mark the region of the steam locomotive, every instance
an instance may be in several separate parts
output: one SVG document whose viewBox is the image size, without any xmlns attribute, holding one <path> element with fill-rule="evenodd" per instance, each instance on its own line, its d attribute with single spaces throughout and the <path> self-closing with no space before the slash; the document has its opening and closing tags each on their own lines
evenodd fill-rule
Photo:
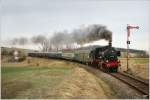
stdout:
<svg viewBox="0 0 150 100">
<path fill-rule="evenodd" d="M 91 65 L 95 67 L 103 70 L 107 72 L 118 72 L 118 68 L 120 65 L 120 61 L 118 60 L 118 56 L 120 56 L 120 51 L 118 51 L 113 47 L 111 46 L 111 42 L 108 46 L 99 47 L 88 49 L 80 49 L 63 51 L 59 52 L 31 52 L 27 54 L 32 57 L 50 58 L 58 59 L 62 59 L 78 62 L 83 63 L 89 65 Z"/>
<path fill-rule="evenodd" d="M 91 50 L 90 57 L 91 59 L 92 57 L 92 62 L 91 60 L 90 65 L 96 66 L 98 68 L 103 70 L 107 72 L 118 72 L 118 68 L 120 65 L 120 61 L 118 60 L 118 56 L 120 56 L 120 51 L 116 51 L 115 48 L 108 46 L 104 46 L 106 47 L 96 48 L 92 51 Z"/>
</svg>

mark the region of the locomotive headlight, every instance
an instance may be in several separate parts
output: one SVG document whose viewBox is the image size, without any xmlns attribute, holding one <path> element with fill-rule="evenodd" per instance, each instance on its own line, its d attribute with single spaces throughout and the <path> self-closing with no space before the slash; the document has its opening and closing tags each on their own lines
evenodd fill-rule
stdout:
<svg viewBox="0 0 150 100">
<path fill-rule="evenodd" d="M 105 61 L 108 62 L 108 60 Z"/>
</svg>

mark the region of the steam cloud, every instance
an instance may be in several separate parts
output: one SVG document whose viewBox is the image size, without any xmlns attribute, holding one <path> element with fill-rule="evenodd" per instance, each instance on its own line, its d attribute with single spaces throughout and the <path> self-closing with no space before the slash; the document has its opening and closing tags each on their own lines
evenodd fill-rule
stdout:
<svg viewBox="0 0 150 100">
<path fill-rule="evenodd" d="M 80 29 L 73 30 L 73 32 L 69 33 L 65 32 L 67 33 L 63 32 L 55 34 L 51 39 L 52 44 L 55 40 L 56 43 L 60 42 L 61 43 L 76 43 L 80 45 L 83 44 L 91 42 L 102 39 L 104 39 L 108 41 L 111 41 L 112 39 L 112 32 L 108 30 L 105 26 L 97 24 L 93 24 L 95 25 L 90 25 L 86 27 L 78 28 Z"/>
<path fill-rule="evenodd" d="M 9 41 L 10 44 L 15 45 L 24 45 L 28 43 L 28 39 L 25 37 L 21 37 L 19 38 L 15 38 Z"/>
<path fill-rule="evenodd" d="M 67 31 L 53 33 L 55 34 L 51 37 L 47 37 L 43 35 L 41 35 L 33 36 L 32 38 L 28 39 L 24 37 L 18 38 L 14 38 L 11 42 L 13 45 L 18 44 L 23 45 L 31 42 L 35 44 L 40 44 L 42 49 L 44 50 L 42 51 L 50 51 L 53 47 L 55 50 L 66 48 L 74 48 L 75 44 L 82 45 L 86 43 L 89 43 L 97 40 L 104 39 L 108 41 L 112 41 L 112 32 L 106 28 L 107 27 L 99 24 L 93 24 L 95 25 L 90 25 L 85 27 L 81 27 L 77 29 L 75 29 L 71 32 L 70 33 Z"/>
<path fill-rule="evenodd" d="M 106 26 L 105 26 L 98 24 L 93 24 L 95 25 L 90 25 L 86 27 L 81 27 L 72 31 L 73 32 L 68 33 L 67 31 L 55 33 L 50 39 L 51 46 L 52 46 L 58 49 L 59 47 L 59 49 L 64 48 L 63 46 L 65 46 L 66 49 L 67 48 L 75 48 L 74 45 L 75 44 L 81 45 L 92 42 L 97 40 L 104 39 L 108 41 L 112 41 L 112 32 L 107 29 Z"/>
</svg>

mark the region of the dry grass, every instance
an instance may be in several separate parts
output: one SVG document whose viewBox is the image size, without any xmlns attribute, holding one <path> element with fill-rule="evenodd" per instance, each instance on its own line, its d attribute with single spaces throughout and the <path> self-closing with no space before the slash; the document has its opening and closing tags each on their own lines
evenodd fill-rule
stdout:
<svg viewBox="0 0 150 100">
<path fill-rule="evenodd" d="M 116 94 L 113 93 L 107 83 L 90 73 L 86 70 L 84 68 L 82 65 L 70 62 L 53 60 L 47 59 L 38 58 L 34 58 L 28 57 L 25 61 L 16 63 L 8 62 L 9 56 L 2 58 L 2 98 L 26 99 L 30 98 L 35 99 L 49 99 L 54 98 L 52 99 L 63 98 L 68 99 L 68 98 L 72 99 L 76 98 L 97 99 L 101 99 L 114 98 Z M 140 77 L 148 79 L 148 63 L 149 65 L 148 59 L 139 58 L 135 58 L 130 60 L 130 69 L 133 75 L 140 76 Z M 126 69 L 126 59 L 120 59 L 121 61 L 121 71 L 125 71 Z M 108 77 L 104 77 L 108 79 L 109 81 Z M 83 68 L 80 67 L 82 66 Z"/>
<path fill-rule="evenodd" d="M 17 99 L 30 99 L 30 98 L 34 99 L 38 99 L 65 98 L 107 98 L 103 90 L 104 89 L 93 75 L 89 73 L 82 68 L 81 69 L 79 64 L 63 61 L 52 60 L 48 59 L 34 58 L 28 57 L 25 61 L 16 63 L 8 62 L 9 57 L 7 57 L 2 59 L 2 98 L 6 98 L 6 99 L 10 98 Z"/>
<path fill-rule="evenodd" d="M 39 99 L 46 98 L 56 98 L 55 95 L 51 94 L 52 92 L 53 94 L 52 90 L 55 90 L 58 85 L 69 75 L 72 73 L 73 69 L 63 68 L 54 68 L 36 67 L 26 67 L 28 68 L 22 67 L 12 67 L 3 67 L 2 70 L 2 98 L 14 98 L 18 99 L 33 98 L 41 98 Z"/>
<path fill-rule="evenodd" d="M 129 63 L 129 73 L 133 74 L 134 75 L 145 79 L 149 79 L 149 58 L 130 58 Z M 122 71 L 126 71 L 127 70 L 127 66 L 126 68 L 127 64 L 126 65 L 127 61 L 126 58 L 120 58 L 121 64 L 120 70 Z"/>
<path fill-rule="evenodd" d="M 2 93 L 2 98 L 8 98 L 6 99 L 13 98 L 16 96 L 17 96 L 18 93 L 22 91 L 26 91 L 24 90 L 31 88 L 31 84 L 27 82 L 19 81 L 11 81 L 7 82 L 2 82 L 2 91 L 1 89 Z"/>
<path fill-rule="evenodd" d="M 9 56 L 7 56 L 2 58 L 2 98 L 17 98 L 21 99 L 30 98 L 54 98 L 58 97 L 53 92 L 60 83 L 73 72 L 74 67 L 77 67 L 77 65 L 69 62 L 52 60 L 46 59 L 34 58 L 28 57 L 25 61 L 21 62 L 8 62 L 11 57 Z M 30 59 L 30 63 L 29 61 Z"/>
<path fill-rule="evenodd" d="M 61 61 L 54 60 L 50 59 L 37 58 L 27 57 L 25 61 L 24 59 L 24 61 L 15 63 L 16 62 L 8 62 L 8 60 L 12 57 L 8 56 L 7 57 L 3 57 L 1 65 L 3 66 L 1 67 L 30 67 L 28 66 L 37 67 L 62 67 L 66 66 L 64 67 L 70 66 L 67 68 L 73 68 L 74 66 L 71 62 Z"/>
<path fill-rule="evenodd" d="M 99 99 L 97 98 L 102 99 L 104 99 L 109 98 L 105 95 L 104 91 L 96 79 L 96 77 L 86 71 L 85 69 L 81 68 L 76 68 L 73 74 L 68 78 L 61 83 L 59 87 L 62 87 L 58 89 L 58 95 L 63 98 L 67 99 L 68 98 L 72 98 L 72 99 L 76 98 L 77 100 L 77 98 L 84 99 Z"/>
</svg>

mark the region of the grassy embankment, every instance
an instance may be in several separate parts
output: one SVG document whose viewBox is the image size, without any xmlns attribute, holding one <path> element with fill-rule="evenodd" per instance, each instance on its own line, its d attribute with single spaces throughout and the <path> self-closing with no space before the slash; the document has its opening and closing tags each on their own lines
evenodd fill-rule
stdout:
<svg viewBox="0 0 150 100">
<path fill-rule="evenodd" d="M 102 82 L 102 80 L 98 79 L 93 75 L 89 73 L 83 68 L 80 67 L 80 64 L 70 62 L 53 60 L 48 59 L 34 58 L 27 58 L 25 61 L 21 62 L 14 62 L 16 63 L 11 62 L 7 62 L 7 58 L 10 58 L 8 57 L 5 58 L 3 58 L 2 63 L 2 98 L 24 99 L 30 98 L 35 99 L 39 99 L 62 98 L 60 99 L 67 98 L 109 98 L 106 96 L 112 97 L 111 92 L 106 94 L 105 95 L 104 89 L 103 89 L 105 84 L 106 85 L 105 87 L 108 87 L 106 91 L 111 91 L 107 85 L 105 83 L 103 84 L 99 84 L 99 81 Z M 30 60 L 30 63 L 28 63 L 28 60 Z"/>
<path fill-rule="evenodd" d="M 33 58 L 35 59 L 32 59 L 30 64 L 26 63 L 28 62 L 26 61 L 18 63 L 6 62 L 7 61 L 2 62 L 2 71 L 1 75 L 2 79 L 2 98 L 56 98 L 55 94 L 53 94 L 56 89 L 55 87 L 57 87 L 65 77 L 69 76 L 73 71 L 74 69 L 72 65 L 68 62 L 58 62 L 61 64 L 57 64 L 57 62 L 57 61 L 54 61 L 42 59 L 37 60 L 37 58 Z M 41 64 L 37 66 L 37 63 Z M 69 66 L 64 66 L 67 64 Z M 48 63 L 51 62 L 53 63 Z"/>
<path fill-rule="evenodd" d="M 78 64 L 70 63 L 72 62 L 58 61 L 46 59 L 34 58 L 28 58 L 24 61 L 19 63 L 7 62 L 9 58 L 10 57 L 4 57 L 2 60 L 2 92 L 2 98 L 24 98 L 22 99 L 29 98 L 40 99 L 45 98 L 43 99 L 49 98 L 47 99 L 54 98 L 106 98 L 106 97 L 103 92 L 104 88 L 103 91 L 93 76 L 84 70 L 80 68 Z M 135 58 L 130 60 L 130 68 L 133 74 L 138 75 L 145 78 L 145 77 L 148 78 L 148 63 L 149 63 L 147 58 Z M 125 70 L 126 66 L 126 59 L 121 59 L 121 70 Z"/>
<path fill-rule="evenodd" d="M 130 58 L 129 61 L 129 73 L 133 74 L 134 75 L 145 79 L 149 79 L 149 58 Z M 120 70 L 122 71 L 126 71 L 127 69 L 127 62 L 126 58 L 120 58 L 121 64 Z"/>
</svg>

